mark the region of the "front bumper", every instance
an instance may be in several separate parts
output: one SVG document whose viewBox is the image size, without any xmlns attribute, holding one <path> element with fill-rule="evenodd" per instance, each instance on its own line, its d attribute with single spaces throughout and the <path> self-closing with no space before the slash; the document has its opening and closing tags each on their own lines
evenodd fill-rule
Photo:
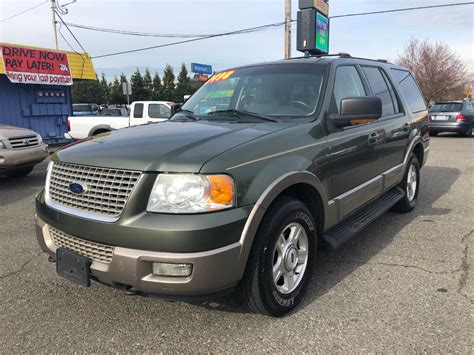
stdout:
<svg viewBox="0 0 474 355">
<path fill-rule="evenodd" d="M 240 240 L 231 244 L 211 250 L 184 253 L 153 251 L 118 246 L 114 246 L 113 254 L 110 263 L 93 261 L 90 268 L 92 279 L 111 286 L 128 290 L 174 297 L 194 297 L 218 293 L 231 288 L 237 284 L 242 277 L 245 269 L 246 261 L 243 251 L 243 245 Z M 167 277 L 157 276 L 152 273 L 152 262 L 174 263 L 179 264 L 183 263 L 192 264 L 192 274 L 187 277 Z M 37 214 L 36 219 L 36 229 L 38 242 L 42 250 L 55 258 L 56 250 L 60 245 L 55 244 L 51 230 L 51 226 Z M 209 230 L 214 234 L 209 237 L 218 238 L 219 234 Z M 129 235 L 129 239 L 134 239 L 135 235 Z M 113 235 L 108 236 L 113 240 Z M 76 235 L 80 233 L 78 228 Z"/>
<path fill-rule="evenodd" d="M 14 169 L 20 167 L 32 165 L 36 164 L 44 160 L 48 155 L 48 147 L 45 143 L 38 146 L 31 148 L 12 150 L 14 149 L 0 149 L 0 172 L 6 172 Z"/>
<path fill-rule="evenodd" d="M 429 130 L 432 132 L 442 133 L 443 132 L 450 132 L 465 133 L 469 130 L 471 123 L 466 121 L 466 122 L 461 121 L 459 122 L 438 122 L 430 121 L 429 126 Z"/>
</svg>

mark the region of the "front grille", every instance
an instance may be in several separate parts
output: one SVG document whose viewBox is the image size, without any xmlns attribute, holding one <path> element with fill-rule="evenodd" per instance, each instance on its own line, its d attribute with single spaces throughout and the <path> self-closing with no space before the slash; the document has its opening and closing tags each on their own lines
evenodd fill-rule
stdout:
<svg viewBox="0 0 474 355">
<path fill-rule="evenodd" d="M 34 135 L 29 135 L 31 136 L 26 136 L 10 138 L 9 141 L 10 144 L 12 149 L 19 149 L 31 147 L 40 145 L 39 144 L 39 140 L 38 136 Z"/>
<path fill-rule="evenodd" d="M 109 264 L 112 260 L 114 249 L 114 247 L 106 245 L 88 241 L 74 237 L 59 230 L 49 225 L 49 231 L 54 244 L 58 247 L 63 247 L 86 257 L 94 261 Z"/>
<path fill-rule="evenodd" d="M 55 203 L 72 209 L 86 212 L 95 215 L 114 218 L 120 216 L 127 201 L 141 174 L 140 172 L 87 166 L 58 162 L 54 162 L 49 181 L 49 198 Z M 80 193 L 73 193 L 70 189 L 70 183 L 78 183 L 85 187 L 84 192 Z"/>
</svg>

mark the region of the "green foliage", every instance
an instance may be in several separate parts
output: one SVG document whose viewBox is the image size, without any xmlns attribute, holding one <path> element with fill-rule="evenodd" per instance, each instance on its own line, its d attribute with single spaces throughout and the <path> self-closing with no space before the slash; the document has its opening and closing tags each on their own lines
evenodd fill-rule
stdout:
<svg viewBox="0 0 474 355">
<path fill-rule="evenodd" d="M 166 65 L 163 75 L 162 80 L 157 72 L 153 77 L 147 67 L 143 74 L 141 74 L 138 67 L 135 73 L 131 76 L 130 81 L 132 85 L 132 94 L 130 98 L 130 103 L 134 101 L 168 101 L 183 102 L 184 95 L 189 95 L 194 93 L 196 89 L 191 83 L 185 64 L 183 63 L 177 78 L 177 84 L 175 84 L 175 77 L 173 69 L 170 65 Z M 103 73 L 97 80 L 75 80 L 72 87 L 73 103 L 89 103 L 122 105 L 127 103 L 127 98 L 123 93 L 123 83 L 128 81 L 126 75 L 122 73 L 119 77 L 115 77 L 113 81 L 108 83 Z"/>
<path fill-rule="evenodd" d="M 183 63 L 181 67 L 181 70 L 178 76 L 176 88 L 174 97 L 174 101 L 179 103 L 184 101 L 184 96 L 187 95 L 192 94 L 192 88 L 190 84 L 190 79 L 188 75 L 188 72 L 184 63 Z"/>
<path fill-rule="evenodd" d="M 173 69 L 170 65 L 166 65 L 163 76 L 162 86 L 163 86 L 162 94 L 163 94 L 162 100 L 167 101 L 173 101 L 175 94 L 175 82 L 174 84 L 175 76 L 173 70 Z"/>
</svg>

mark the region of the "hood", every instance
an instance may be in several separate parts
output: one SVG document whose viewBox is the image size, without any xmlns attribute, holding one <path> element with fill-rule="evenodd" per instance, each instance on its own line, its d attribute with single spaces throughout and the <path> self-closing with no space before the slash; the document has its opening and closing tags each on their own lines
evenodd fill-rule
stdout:
<svg viewBox="0 0 474 355">
<path fill-rule="evenodd" d="M 219 154 L 250 141 L 294 125 L 294 123 L 255 123 L 251 124 L 233 123 L 221 123 L 204 121 L 198 122 L 168 122 L 133 127 L 103 134 L 71 146 L 57 152 L 53 158 L 61 161 L 78 164 L 104 167 L 145 171 L 168 172 L 192 172 L 197 173 L 206 162 Z"/>
<path fill-rule="evenodd" d="M 1 124 L 0 125 L 0 140 L 4 140 L 16 137 L 20 137 L 27 136 L 36 135 L 38 134 L 33 131 L 25 128 L 17 127 Z"/>
</svg>

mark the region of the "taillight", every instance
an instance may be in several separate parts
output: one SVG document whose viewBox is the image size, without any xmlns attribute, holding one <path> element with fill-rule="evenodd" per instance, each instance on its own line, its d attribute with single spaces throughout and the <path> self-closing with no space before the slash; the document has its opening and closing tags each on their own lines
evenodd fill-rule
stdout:
<svg viewBox="0 0 474 355">
<path fill-rule="evenodd" d="M 462 121 L 466 120 L 466 119 L 465 115 L 461 114 L 458 114 L 456 117 L 456 121 Z"/>
<path fill-rule="evenodd" d="M 71 126 L 69 118 L 67 122 L 68 131 L 72 130 L 71 129 Z"/>
</svg>

